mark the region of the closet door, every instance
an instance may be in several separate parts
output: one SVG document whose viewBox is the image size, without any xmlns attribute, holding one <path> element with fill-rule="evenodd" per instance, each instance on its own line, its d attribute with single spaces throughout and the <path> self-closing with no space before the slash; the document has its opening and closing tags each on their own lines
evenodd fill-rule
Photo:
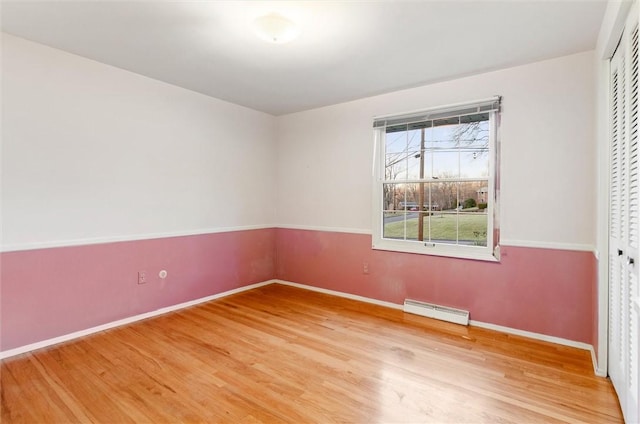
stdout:
<svg viewBox="0 0 640 424">
<path fill-rule="evenodd" d="M 639 339 L 638 335 L 640 314 L 638 269 L 639 231 L 639 171 L 638 154 L 639 130 L 639 66 L 638 9 L 636 3 L 632 8 L 619 47 L 611 60 L 610 87 L 611 126 L 610 143 L 610 221 L 609 284 L 609 374 L 617 392 L 626 421 L 632 423 L 640 421 L 639 402 Z"/>
</svg>

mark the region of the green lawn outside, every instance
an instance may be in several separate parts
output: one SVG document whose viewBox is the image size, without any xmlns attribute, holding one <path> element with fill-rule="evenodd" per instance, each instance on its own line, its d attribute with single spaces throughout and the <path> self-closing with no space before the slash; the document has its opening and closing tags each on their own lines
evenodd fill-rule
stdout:
<svg viewBox="0 0 640 424">
<path fill-rule="evenodd" d="M 451 240 L 455 242 L 456 238 L 456 223 L 459 230 L 458 240 L 473 242 L 478 245 L 486 245 L 487 215 L 483 213 L 475 213 L 473 214 L 438 214 L 430 217 L 426 216 L 424 220 L 424 238 L 428 241 L 429 229 L 429 224 L 431 228 L 431 240 Z M 404 220 L 385 224 L 384 229 L 384 238 L 404 238 Z M 418 233 L 418 218 L 407 219 L 407 229 L 406 239 L 411 239 L 416 240 Z"/>
</svg>

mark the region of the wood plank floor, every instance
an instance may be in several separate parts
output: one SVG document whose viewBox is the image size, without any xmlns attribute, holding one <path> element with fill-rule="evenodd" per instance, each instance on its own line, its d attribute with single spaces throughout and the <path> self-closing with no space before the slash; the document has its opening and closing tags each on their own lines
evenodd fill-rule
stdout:
<svg viewBox="0 0 640 424">
<path fill-rule="evenodd" d="M 594 376 L 589 352 L 477 328 L 444 323 L 385 308 L 280 285 L 271 285 L 2 361 L 1 373 L 2 423 L 65 423 L 70 422 L 135 423 L 190 422 L 396 423 L 415 422 L 487 423 L 622 422 L 621 413 L 610 381 Z"/>
</svg>

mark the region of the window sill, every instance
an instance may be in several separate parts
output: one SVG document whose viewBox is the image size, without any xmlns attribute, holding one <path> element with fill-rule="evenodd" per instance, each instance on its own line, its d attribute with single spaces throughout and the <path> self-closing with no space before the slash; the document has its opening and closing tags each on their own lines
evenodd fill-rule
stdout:
<svg viewBox="0 0 640 424">
<path fill-rule="evenodd" d="M 372 245 L 372 250 L 379 250 L 406 253 L 419 254 L 434 256 L 483 261 L 490 262 L 500 262 L 500 247 L 496 247 L 495 252 L 491 252 L 489 248 L 484 247 L 462 246 L 448 246 L 439 244 L 433 245 L 427 245 L 423 242 L 397 241 L 383 239 L 375 241 Z"/>
</svg>

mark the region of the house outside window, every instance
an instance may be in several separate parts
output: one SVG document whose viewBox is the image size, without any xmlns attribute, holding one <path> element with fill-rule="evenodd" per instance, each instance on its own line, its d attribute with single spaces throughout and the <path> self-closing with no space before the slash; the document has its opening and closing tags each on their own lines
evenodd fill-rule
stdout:
<svg viewBox="0 0 640 424">
<path fill-rule="evenodd" d="M 487 260 L 499 260 L 497 213 L 498 126 L 501 98 L 495 97 L 490 99 L 443 107 L 407 114 L 374 118 L 375 134 L 373 248 L 377 249 Z"/>
</svg>

